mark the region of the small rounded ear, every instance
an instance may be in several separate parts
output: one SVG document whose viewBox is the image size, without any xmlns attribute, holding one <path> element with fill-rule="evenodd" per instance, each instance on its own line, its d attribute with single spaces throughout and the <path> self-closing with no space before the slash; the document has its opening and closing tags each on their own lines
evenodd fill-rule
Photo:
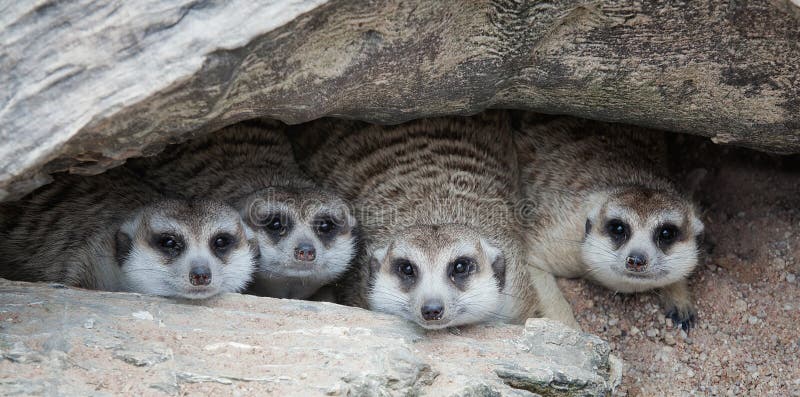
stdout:
<svg viewBox="0 0 800 397">
<path fill-rule="evenodd" d="M 133 248 L 133 241 L 142 219 L 142 213 L 139 212 L 122 224 L 115 234 L 115 239 L 114 254 L 118 265 L 121 267 Z"/>
<path fill-rule="evenodd" d="M 488 261 L 491 265 L 494 276 L 497 280 L 500 288 L 504 288 L 505 282 L 506 265 L 504 256 L 502 251 L 489 243 L 488 241 L 481 239 L 480 243 L 483 251 L 486 256 Z"/>
<path fill-rule="evenodd" d="M 606 195 L 603 193 L 597 193 L 589 196 L 587 201 L 588 203 L 588 209 L 587 220 L 595 222 L 600 214 L 601 210 L 605 204 L 605 199 Z"/>
<path fill-rule="evenodd" d="M 132 249 L 132 237 L 124 228 L 120 228 L 116 233 L 115 238 L 115 258 L 118 266 L 122 266 L 125 260 L 126 260 Z"/>
<path fill-rule="evenodd" d="M 374 250 L 370 256 L 370 272 L 375 273 L 379 271 L 380 267 L 384 260 L 388 252 L 388 247 L 382 247 Z"/>
</svg>

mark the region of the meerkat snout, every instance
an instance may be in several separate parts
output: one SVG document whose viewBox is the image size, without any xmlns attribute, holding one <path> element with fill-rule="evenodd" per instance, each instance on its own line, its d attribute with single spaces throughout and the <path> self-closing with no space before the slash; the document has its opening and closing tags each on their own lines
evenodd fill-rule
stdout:
<svg viewBox="0 0 800 397">
<path fill-rule="evenodd" d="M 191 269 L 189 275 L 190 279 L 190 283 L 194 286 L 206 286 L 211 283 L 212 275 L 211 270 L 207 263 L 203 262 L 195 262 L 191 264 Z"/>
<path fill-rule="evenodd" d="M 295 247 L 294 252 L 294 256 L 296 260 L 308 262 L 313 262 L 316 257 L 316 251 L 313 244 L 306 242 L 302 242 Z"/>
<path fill-rule="evenodd" d="M 641 253 L 637 252 L 630 252 L 626 259 L 626 269 L 633 272 L 643 272 L 646 268 L 648 263 L 646 254 Z"/>
<path fill-rule="evenodd" d="M 444 305 L 441 299 L 435 298 L 437 299 L 426 300 L 421 308 L 421 314 L 424 320 L 431 321 L 436 321 L 441 319 L 443 315 L 444 311 Z"/>
</svg>

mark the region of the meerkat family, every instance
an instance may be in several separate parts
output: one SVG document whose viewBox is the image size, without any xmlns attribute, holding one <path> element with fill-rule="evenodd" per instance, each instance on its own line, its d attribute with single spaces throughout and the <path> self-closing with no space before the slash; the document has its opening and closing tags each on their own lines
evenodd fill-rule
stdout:
<svg viewBox="0 0 800 397">
<path fill-rule="evenodd" d="M 247 229 L 234 209 L 220 202 L 201 200 L 192 201 L 168 199 L 123 170 L 111 170 L 104 174 L 90 178 L 67 176 L 37 191 L 26 201 L 12 206 L 0 205 L 0 217 L 5 228 L 0 233 L 0 276 L 16 280 L 53 282 L 89 289 L 135 292 L 176 298 L 197 299 L 207 298 L 222 292 L 234 292 L 242 290 L 250 280 L 255 264 L 255 248 L 249 240 Z"/>
<path fill-rule="evenodd" d="M 162 190 L 187 198 L 200 197 L 223 201 L 237 209 L 257 241 L 260 253 L 257 270 L 248 291 L 254 294 L 280 298 L 306 299 L 312 297 L 320 288 L 341 276 L 349 265 L 355 253 L 355 221 L 346 203 L 337 196 L 320 188 L 300 171 L 294 160 L 290 144 L 278 121 L 254 120 L 231 126 L 201 138 L 169 148 L 159 156 L 130 162 L 126 166 L 143 179 L 152 181 Z"/>
<path fill-rule="evenodd" d="M 534 257 L 533 264 L 560 277 L 585 277 L 614 291 L 629 293 L 657 290 L 667 314 L 676 324 L 687 330 L 694 325 L 696 314 L 686 280 L 698 264 L 698 238 L 705 229 L 692 202 L 678 191 L 669 180 L 665 161 L 667 157 L 664 133 L 567 117 L 554 117 L 524 116 L 517 133 L 524 195 L 534 206 L 534 215 L 528 225 L 528 243 Z"/>
<path fill-rule="evenodd" d="M 444 118 L 416 121 L 397 126 L 385 127 L 356 122 L 322 121 L 305 125 L 294 132 L 298 158 L 304 168 L 326 188 L 334 190 L 353 205 L 362 233 L 363 251 L 352 270 L 336 289 L 341 302 L 398 315 L 429 329 L 434 329 L 495 320 L 520 322 L 530 317 L 547 316 L 575 326 L 571 310 L 556 285 L 552 275 L 526 265 L 527 255 L 520 225 L 515 218 L 515 203 L 519 193 L 512 135 L 505 119 L 497 115 L 485 115 L 480 118 Z"/>
<path fill-rule="evenodd" d="M 57 282 L 85 288 L 137 292 L 180 298 L 206 298 L 221 292 L 241 291 L 276 298 L 323 299 L 395 314 L 430 330 L 490 321 L 521 322 L 530 317 L 544 316 L 577 327 L 572 311 L 556 284 L 555 277 L 585 277 L 615 291 L 628 293 L 658 290 L 669 316 L 686 330 L 694 324 L 695 312 L 686 279 L 698 263 L 697 238 L 704 229 L 692 202 L 679 193 L 666 176 L 663 136 L 658 133 L 576 119 L 488 112 L 478 116 L 425 119 L 394 126 L 381 126 L 353 121 L 324 119 L 290 128 L 267 119 L 244 122 L 169 148 L 155 157 L 130 160 L 126 165 L 95 177 L 66 176 L 17 203 L 0 203 L 0 278 Z"/>
</svg>

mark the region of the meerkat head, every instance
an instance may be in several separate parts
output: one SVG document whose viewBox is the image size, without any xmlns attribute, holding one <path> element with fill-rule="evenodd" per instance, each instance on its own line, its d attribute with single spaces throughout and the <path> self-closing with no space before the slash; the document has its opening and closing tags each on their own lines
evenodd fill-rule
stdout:
<svg viewBox="0 0 800 397">
<path fill-rule="evenodd" d="M 336 196 L 317 189 L 268 188 L 252 194 L 239 204 L 243 218 L 253 231 L 259 245 L 261 254 L 259 270 L 270 277 L 302 279 L 309 283 L 326 283 L 332 281 L 347 269 L 355 253 L 355 219 L 345 202 Z"/>
<path fill-rule="evenodd" d="M 698 261 L 698 237 L 702 234 L 704 227 L 691 203 L 675 193 L 638 187 L 631 187 L 594 195 L 590 199 L 590 210 L 585 226 L 585 234 L 582 244 L 582 257 L 589 270 L 589 276 L 611 289 L 622 292 L 638 292 L 665 286 L 686 278 L 696 266 Z"/>
<path fill-rule="evenodd" d="M 373 248 L 370 257 L 371 285 L 368 296 L 371 309 L 398 315 L 429 329 L 436 329 L 486 321 L 498 316 L 502 292 L 505 282 L 505 258 L 500 250 L 466 225 L 447 225 L 442 226 L 417 226 L 406 229 L 386 246 Z"/>
<path fill-rule="evenodd" d="M 250 282 L 258 257 L 257 245 L 251 239 L 250 232 L 235 209 L 221 203 L 206 201 L 180 201 L 166 200 L 143 208 L 121 226 L 116 235 L 116 256 L 131 291 L 176 298 L 203 299 L 224 292 L 235 292 L 241 290 Z"/>
</svg>

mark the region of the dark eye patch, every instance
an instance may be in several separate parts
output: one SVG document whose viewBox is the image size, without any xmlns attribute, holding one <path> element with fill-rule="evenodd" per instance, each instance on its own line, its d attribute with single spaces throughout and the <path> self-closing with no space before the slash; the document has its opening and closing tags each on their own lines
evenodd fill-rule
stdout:
<svg viewBox="0 0 800 397">
<path fill-rule="evenodd" d="M 230 251 L 237 245 L 238 241 L 236 237 L 229 233 L 225 232 L 221 232 L 213 236 L 210 240 L 210 246 L 212 250 L 218 257 L 222 257 Z"/>
<path fill-rule="evenodd" d="M 680 239 L 680 230 L 677 226 L 673 224 L 668 223 L 660 226 L 656 228 L 653 237 L 654 241 L 657 245 L 662 251 L 666 249 Z"/>
<path fill-rule="evenodd" d="M 292 220 L 287 214 L 279 212 L 271 213 L 263 217 L 262 227 L 267 233 L 273 241 L 274 244 L 290 232 L 293 226 Z"/>
<path fill-rule="evenodd" d="M 451 262 L 448 266 L 448 277 L 455 286 L 461 290 L 465 290 L 470 277 L 477 272 L 478 268 L 477 263 L 474 259 L 467 257 L 461 257 Z"/>
<path fill-rule="evenodd" d="M 174 258 L 179 256 L 185 249 L 185 244 L 183 238 L 176 233 L 156 233 L 151 238 L 151 245 L 157 250 L 169 258 Z"/>
<path fill-rule="evenodd" d="M 322 214 L 314 218 L 311 226 L 320 241 L 327 246 L 331 242 L 342 232 L 342 225 L 338 219 L 330 215 Z"/>
<path fill-rule="evenodd" d="M 400 258 L 393 261 L 391 267 L 400 280 L 404 291 L 408 291 L 417 281 L 419 274 L 419 268 L 407 259 Z"/>
<path fill-rule="evenodd" d="M 630 228 L 628 224 L 619 219 L 612 219 L 607 221 L 605 226 L 605 230 L 607 234 L 615 245 L 618 248 L 628 240 L 630 236 Z"/>
</svg>

